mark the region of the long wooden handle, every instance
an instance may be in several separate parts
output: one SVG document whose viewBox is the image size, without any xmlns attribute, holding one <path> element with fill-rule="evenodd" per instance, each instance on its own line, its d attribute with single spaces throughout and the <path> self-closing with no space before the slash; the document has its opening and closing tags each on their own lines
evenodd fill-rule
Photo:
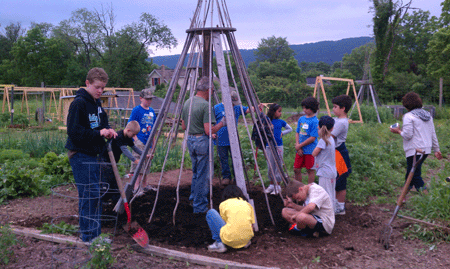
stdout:
<svg viewBox="0 0 450 269">
<path fill-rule="evenodd" d="M 113 169 L 114 174 L 119 190 L 121 196 L 125 203 L 127 203 L 126 195 L 125 194 L 122 180 L 120 177 L 116 162 L 112 151 L 111 143 L 108 143 L 107 146 L 109 158 Z"/>
<path fill-rule="evenodd" d="M 404 186 L 403 187 L 401 194 L 397 201 L 397 206 L 401 206 L 404 199 L 409 190 L 409 186 L 411 182 L 414 175 L 415 170 L 418 164 L 422 161 L 424 153 L 424 151 L 420 149 L 416 149 L 415 156 L 414 154 L 413 164 L 411 169 L 409 173 L 406 181 Z M 416 162 L 416 158 L 418 154 L 418 153 L 422 154 L 420 158 Z"/>
</svg>

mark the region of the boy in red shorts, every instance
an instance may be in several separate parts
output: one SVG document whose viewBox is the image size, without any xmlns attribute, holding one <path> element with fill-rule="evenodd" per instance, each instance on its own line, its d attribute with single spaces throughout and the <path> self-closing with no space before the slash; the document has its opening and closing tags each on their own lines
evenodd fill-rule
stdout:
<svg viewBox="0 0 450 269">
<path fill-rule="evenodd" d="M 315 170 L 312 169 L 315 161 L 312 153 L 318 142 L 318 120 L 315 114 L 319 107 L 318 101 L 313 97 L 307 97 L 302 101 L 301 105 L 305 114 L 305 115 L 299 118 L 296 131 L 296 145 L 295 143 L 296 155 L 294 164 L 295 180 L 302 182 L 301 168 L 305 167 L 308 175 L 308 184 L 314 182 L 315 178 Z"/>
</svg>

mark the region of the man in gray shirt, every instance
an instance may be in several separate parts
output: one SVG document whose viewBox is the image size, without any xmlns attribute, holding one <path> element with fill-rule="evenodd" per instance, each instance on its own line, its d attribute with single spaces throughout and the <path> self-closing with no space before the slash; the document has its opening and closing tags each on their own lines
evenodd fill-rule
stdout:
<svg viewBox="0 0 450 269">
<path fill-rule="evenodd" d="M 215 134 L 219 129 L 226 125 L 226 121 L 222 120 L 219 124 L 210 127 L 211 124 L 215 124 L 214 112 L 209 110 L 209 105 L 208 101 L 210 97 L 214 92 L 214 85 L 210 82 L 208 77 L 202 77 L 197 84 L 197 91 L 196 95 L 188 99 L 184 104 L 181 117 L 183 130 L 186 130 L 189 124 L 187 143 L 191 159 L 193 175 L 189 200 L 193 202 L 193 213 L 205 213 L 208 209 L 208 200 L 209 186 L 208 182 L 209 176 L 209 171 L 208 167 L 210 140 L 209 142 L 210 128 L 211 134 Z"/>
</svg>

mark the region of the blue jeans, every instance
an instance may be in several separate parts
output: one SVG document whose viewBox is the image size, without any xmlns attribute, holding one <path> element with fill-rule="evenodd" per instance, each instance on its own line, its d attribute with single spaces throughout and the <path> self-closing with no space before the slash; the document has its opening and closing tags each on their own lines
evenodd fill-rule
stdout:
<svg viewBox="0 0 450 269">
<path fill-rule="evenodd" d="M 209 209 L 206 215 L 206 220 L 211 231 L 212 235 L 212 239 L 216 241 L 217 242 L 222 242 L 220 236 L 220 231 L 223 226 L 225 226 L 226 222 L 222 219 L 219 213 L 214 209 Z"/>
<path fill-rule="evenodd" d="M 221 166 L 221 174 L 223 179 L 227 179 L 231 180 L 232 178 L 231 171 L 229 163 L 229 152 L 231 157 L 231 150 L 230 146 L 217 146 L 217 150 Z"/>
<path fill-rule="evenodd" d="M 209 179 L 209 137 L 205 136 L 188 136 L 187 143 L 192 163 L 192 168 L 193 174 L 191 188 L 191 192 L 189 200 L 193 201 L 193 213 L 202 213 L 208 210 Z"/>
<path fill-rule="evenodd" d="M 416 166 L 412 180 L 410 184 L 409 189 L 412 189 L 413 185 L 418 191 L 421 190 L 425 190 L 426 188 L 425 184 L 421 176 L 421 169 L 422 165 L 426 158 L 427 158 L 428 154 L 425 154 L 422 161 L 417 165 Z M 407 157 L 407 168 L 405 178 L 405 182 L 409 174 L 412 169 L 413 162 L 414 160 L 414 156 L 411 156 Z M 416 156 L 416 160 L 418 160 L 420 156 Z"/>
<path fill-rule="evenodd" d="M 102 212 L 100 200 L 99 171 L 100 173 L 97 157 L 78 152 L 70 158 L 70 165 L 71 165 L 75 181 L 78 190 L 79 202 L 79 222 L 82 241 L 87 242 L 100 235 L 101 231 L 101 212 Z"/>
</svg>

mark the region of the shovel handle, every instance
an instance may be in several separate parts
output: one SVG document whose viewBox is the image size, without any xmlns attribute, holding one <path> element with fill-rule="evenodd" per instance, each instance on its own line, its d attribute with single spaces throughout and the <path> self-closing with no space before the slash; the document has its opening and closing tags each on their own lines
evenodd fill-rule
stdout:
<svg viewBox="0 0 450 269">
<path fill-rule="evenodd" d="M 114 174 L 119 190 L 121 196 L 125 203 L 127 203 L 126 195 L 125 194 L 122 180 L 119 174 L 119 173 L 115 159 L 112 151 L 111 140 L 109 140 L 107 144 L 108 155 L 110 160 L 110 161 Z"/>
<path fill-rule="evenodd" d="M 415 154 L 413 160 L 413 164 L 402 190 L 401 194 L 397 201 L 397 206 L 401 206 L 409 190 L 409 186 L 411 182 L 414 175 L 415 170 L 417 166 L 422 160 L 425 153 L 424 151 L 420 149 L 416 149 Z M 421 154 L 420 158 L 417 161 L 416 158 L 419 152 L 419 154 Z"/>
</svg>

